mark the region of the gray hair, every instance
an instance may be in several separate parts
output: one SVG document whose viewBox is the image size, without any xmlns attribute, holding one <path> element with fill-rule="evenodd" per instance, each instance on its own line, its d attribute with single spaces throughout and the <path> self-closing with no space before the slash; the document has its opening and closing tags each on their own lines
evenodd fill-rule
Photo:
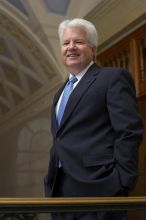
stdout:
<svg viewBox="0 0 146 220">
<path fill-rule="evenodd" d="M 58 32 L 61 45 L 62 43 L 63 33 L 66 28 L 79 27 L 83 29 L 85 30 L 83 31 L 85 31 L 87 35 L 87 39 L 90 46 L 96 49 L 97 48 L 98 40 L 98 36 L 97 31 L 94 25 L 90 22 L 84 19 L 78 18 L 74 18 L 76 19 L 68 20 L 64 20 L 64 21 L 60 23 L 58 30 Z"/>
</svg>

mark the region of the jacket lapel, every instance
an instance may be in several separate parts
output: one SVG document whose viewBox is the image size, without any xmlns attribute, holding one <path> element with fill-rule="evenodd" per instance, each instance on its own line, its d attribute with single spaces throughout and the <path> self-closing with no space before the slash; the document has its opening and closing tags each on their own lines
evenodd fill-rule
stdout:
<svg viewBox="0 0 146 220">
<path fill-rule="evenodd" d="M 60 96 L 68 80 L 68 78 L 63 85 L 58 91 L 55 95 L 54 98 L 52 106 L 51 116 L 52 124 L 51 126 L 54 128 L 52 128 L 55 133 L 57 132 L 58 128 L 56 117 L 56 106 Z"/>
<path fill-rule="evenodd" d="M 81 98 L 85 93 L 85 91 L 93 84 L 96 79 L 99 73 L 100 67 L 96 67 L 98 66 L 95 64 L 93 64 L 88 70 L 81 80 L 78 84 L 73 91 L 70 96 L 67 104 L 65 110 L 60 126 L 58 129 L 58 130 L 62 127 L 69 117 L 73 111 L 76 106 L 79 102 Z M 57 105 L 56 104 L 66 83 L 64 85 L 59 91 L 56 95 L 56 103 L 53 104 Z"/>
</svg>

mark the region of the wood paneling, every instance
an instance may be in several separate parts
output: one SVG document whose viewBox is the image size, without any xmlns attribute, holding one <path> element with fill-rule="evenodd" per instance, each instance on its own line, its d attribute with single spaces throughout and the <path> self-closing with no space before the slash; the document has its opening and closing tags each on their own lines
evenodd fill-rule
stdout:
<svg viewBox="0 0 146 220">
<path fill-rule="evenodd" d="M 146 25 L 143 25 L 143 26 L 136 30 L 132 33 L 127 36 L 114 45 L 109 48 L 103 52 L 99 53 L 97 56 L 97 63 L 100 65 L 104 66 L 123 67 L 128 69 L 133 76 L 135 83 L 137 93 L 137 97 L 142 97 L 140 96 L 146 95 Z"/>
</svg>

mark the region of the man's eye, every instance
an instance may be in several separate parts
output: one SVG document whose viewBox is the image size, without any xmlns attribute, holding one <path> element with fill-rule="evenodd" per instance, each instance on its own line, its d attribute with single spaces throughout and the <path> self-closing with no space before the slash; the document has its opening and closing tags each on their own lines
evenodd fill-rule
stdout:
<svg viewBox="0 0 146 220">
<path fill-rule="evenodd" d="M 63 45 L 63 46 L 67 46 L 69 43 L 68 42 L 64 42 Z"/>
<path fill-rule="evenodd" d="M 77 44 L 83 44 L 83 42 L 81 41 L 76 41 Z"/>
</svg>

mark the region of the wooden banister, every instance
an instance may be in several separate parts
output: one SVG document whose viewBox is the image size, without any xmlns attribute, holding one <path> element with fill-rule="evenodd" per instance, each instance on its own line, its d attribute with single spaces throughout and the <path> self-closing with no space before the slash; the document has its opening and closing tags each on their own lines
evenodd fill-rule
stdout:
<svg viewBox="0 0 146 220">
<path fill-rule="evenodd" d="M 145 196 L 143 197 L 95 197 L 65 198 L 12 198 L 0 198 L 0 213 L 31 213 L 35 214 L 39 213 L 60 212 L 66 212 L 83 211 L 112 210 L 121 210 L 142 209 L 146 209 L 146 198 Z"/>
</svg>

